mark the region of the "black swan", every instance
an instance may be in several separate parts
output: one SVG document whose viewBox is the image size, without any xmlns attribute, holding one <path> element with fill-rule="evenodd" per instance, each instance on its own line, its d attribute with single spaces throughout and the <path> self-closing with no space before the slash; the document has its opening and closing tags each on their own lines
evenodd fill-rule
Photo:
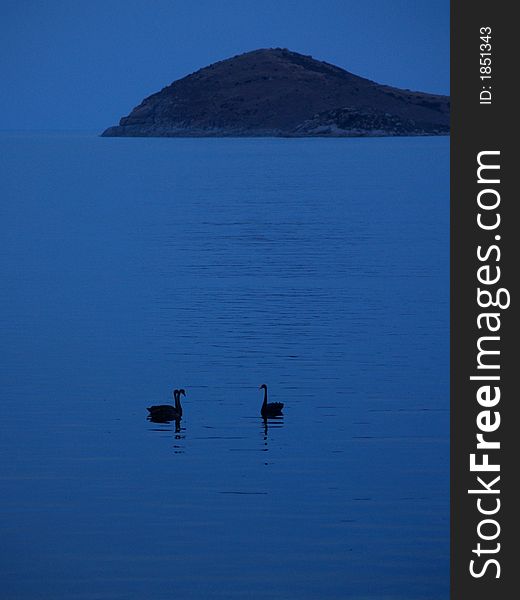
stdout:
<svg viewBox="0 0 520 600">
<path fill-rule="evenodd" d="M 169 421 L 174 420 L 179 420 L 182 416 L 182 408 L 180 400 L 181 395 L 185 396 L 186 394 L 184 389 L 176 390 L 173 391 L 174 401 L 174 406 L 168 405 L 160 405 L 152 406 L 147 408 L 150 414 L 149 417 L 153 420 Z"/>
<path fill-rule="evenodd" d="M 263 403 L 261 409 L 261 416 L 265 418 L 270 417 L 281 416 L 284 404 L 279 402 L 269 403 L 267 401 L 267 396 L 268 396 L 266 384 L 262 384 L 259 389 L 264 389 L 264 398 Z"/>
</svg>

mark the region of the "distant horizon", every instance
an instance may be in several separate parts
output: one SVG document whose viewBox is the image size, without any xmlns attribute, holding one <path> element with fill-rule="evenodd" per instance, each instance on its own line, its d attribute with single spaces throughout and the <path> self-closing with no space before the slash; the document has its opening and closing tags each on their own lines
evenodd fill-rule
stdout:
<svg viewBox="0 0 520 600">
<path fill-rule="evenodd" d="M 174 80 L 164 84 L 162 87 L 166 87 L 179 80 L 189 76 L 208 67 L 227 60 L 234 57 L 262 50 L 269 50 L 282 49 L 297 54 L 305 56 L 312 56 L 313 59 L 331 64 L 359 77 L 370 79 L 359 73 L 353 73 L 341 65 L 330 63 L 321 59 L 320 57 L 315 56 L 290 48 L 281 46 L 275 47 L 266 47 L 247 50 L 226 58 L 213 61 L 190 72 L 180 76 Z M 94 127 L 82 128 L 58 128 L 33 128 L 29 129 L 7 128 L 0 128 L 0 132 L 9 132 L 14 133 L 33 132 L 50 133 L 54 132 L 85 133 L 99 133 L 98 129 Z M 160 91 L 161 88 L 141 98 L 136 100 L 134 107 L 138 105 L 143 99 Z M 421 92 L 434 94 L 436 93 L 412 88 L 401 88 L 399 89 L 408 90 L 414 92 Z M 371 80 L 375 83 L 386 86 L 396 87 L 389 83 Z M 440 95 L 449 96 L 449 94 L 437 94 Z"/>
<path fill-rule="evenodd" d="M 5 92 L 0 98 L 0 131 L 92 131 L 102 129 L 127 114 L 143 99 L 175 81 L 211 64 L 241 54 L 263 48 L 285 48 L 340 67 L 354 74 L 387 86 L 449 96 L 449 2 L 403 0 L 393 3 L 377 0 L 366 3 L 331 0 L 320 8 L 310 0 L 301 0 L 296 13 L 291 2 L 268 0 L 262 3 L 232 0 L 223 6 L 209 0 L 196 2 L 157 0 L 151 5 L 144 0 L 121 0 L 93 1 L 87 5 L 51 0 L 43 5 L 23 6 L 12 0 L 0 0 L 0 72 Z"/>
</svg>

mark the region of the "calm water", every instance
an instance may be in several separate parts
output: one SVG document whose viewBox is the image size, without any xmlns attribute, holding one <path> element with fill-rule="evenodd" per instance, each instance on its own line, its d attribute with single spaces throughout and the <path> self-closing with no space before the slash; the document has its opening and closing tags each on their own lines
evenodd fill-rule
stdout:
<svg viewBox="0 0 520 600">
<path fill-rule="evenodd" d="M 1 597 L 9 600 L 316 599 L 390 600 L 447 599 L 449 578 L 448 401 L 448 176 L 449 142 L 448 138 L 311 140 L 257 139 L 103 139 L 87 134 L 4 134 L 0 136 L 1 338 L 0 374 L 2 399 L 0 485 Z M 181 428 L 147 422 L 145 406 L 169 401 L 174 386 L 187 388 Z M 285 402 L 284 418 L 264 425 L 259 414 L 262 382 L 269 385 L 272 400 Z"/>
</svg>

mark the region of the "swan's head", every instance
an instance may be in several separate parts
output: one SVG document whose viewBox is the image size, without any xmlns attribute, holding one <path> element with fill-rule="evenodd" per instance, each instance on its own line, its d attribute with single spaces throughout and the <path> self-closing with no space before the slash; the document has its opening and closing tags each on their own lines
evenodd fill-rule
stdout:
<svg viewBox="0 0 520 600">
<path fill-rule="evenodd" d="M 259 388 L 259 390 L 263 390 L 261 389 L 267 390 L 267 388 L 266 384 L 262 384 Z"/>
<path fill-rule="evenodd" d="M 178 390 L 179 395 L 186 396 L 186 393 L 184 389 L 179 389 L 181 390 Z"/>
</svg>

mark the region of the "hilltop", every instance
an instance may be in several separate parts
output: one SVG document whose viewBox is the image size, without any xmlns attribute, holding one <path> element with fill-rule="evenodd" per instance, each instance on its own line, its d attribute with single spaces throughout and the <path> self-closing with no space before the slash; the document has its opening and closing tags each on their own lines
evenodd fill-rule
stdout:
<svg viewBox="0 0 520 600">
<path fill-rule="evenodd" d="M 401 89 L 379 84 L 351 73 L 337 66 L 282 48 L 255 50 L 212 64 L 176 81 L 145 99 L 115 126 L 104 131 L 102 136 L 182 136 L 186 137 L 229 136 L 289 136 L 293 137 L 326 136 L 445 135 L 449 134 L 450 106 L 449 97 Z"/>
</svg>

